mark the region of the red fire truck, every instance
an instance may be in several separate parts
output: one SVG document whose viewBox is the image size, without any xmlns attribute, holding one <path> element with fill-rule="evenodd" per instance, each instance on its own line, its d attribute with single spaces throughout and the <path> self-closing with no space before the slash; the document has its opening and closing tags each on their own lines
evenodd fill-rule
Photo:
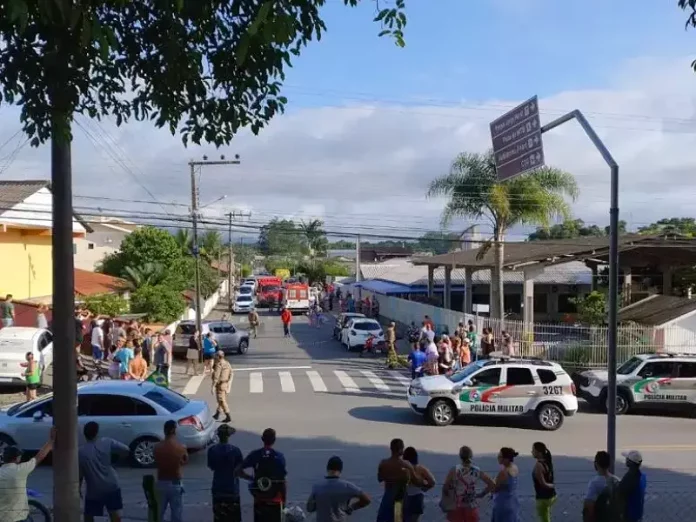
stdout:
<svg viewBox="0 0 696 522">
<path fill-rule="evenodd" d="M 309 292 L 309 285 L 302 283 L 290 283 L 285 285 L 283 294 L 284 294 L 283 304 L 293 313 L 304 313 L 308 312 L 310 307 Z"/>
<path fill-rule="evenodd" d="M 282 282 L 279 277 L 271 276 L 262 276 L 257 279 L 257 304 L 260 306 L 269 306 L 277 304 L 281 301 L 282 287 Z"/>
</svg>

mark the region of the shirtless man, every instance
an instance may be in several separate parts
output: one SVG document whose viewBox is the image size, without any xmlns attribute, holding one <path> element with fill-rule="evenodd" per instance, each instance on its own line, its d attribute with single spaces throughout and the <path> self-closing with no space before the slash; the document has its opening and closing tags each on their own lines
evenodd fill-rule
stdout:
<svg viewBox="0 0 696 522">
<path fill-rule="evenodd" d="M 417 485 L 418 479 L 412 464 L 402 459 L 405 446 L 403 440 L 399 439 L 393 439 L 390 444 L 391 457 L 381 461 L 378 467 L 378 481 L 384 484 L 384 495 L 381 502 L 378 513 L 377 522 L 395 522 L 395 514 L 397 509 L 401 509 L 402 505 L 402 501 L 406 491 L 407 483 L 412 482 Z"/>
</svg>

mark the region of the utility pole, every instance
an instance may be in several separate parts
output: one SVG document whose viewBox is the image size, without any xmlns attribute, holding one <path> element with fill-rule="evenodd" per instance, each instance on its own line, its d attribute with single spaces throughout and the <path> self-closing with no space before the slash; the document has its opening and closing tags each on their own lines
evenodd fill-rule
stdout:
<svg viewBox="0 0 696 522">
<path fill-rule="evenodd" d="M 232 241 L 232 224 L 234 215 L 233 211 L 227 214 L 229 219 L 228 232 L 228 303 L 231 304 L 232 300 L 233 283 L 234 275 L 233 269 L 234 265 L 233 257 L 234 255 Z"/>
<path fill-rule="evenodd" d="M 207 156 L 203 156 L 203 161 L 196 161 L 192 160 L 189 162 L 191 183 L 191 192 L 192 202 L 191 206 L 192 216 L 192 233 L 193 253 L 195 260 L 195 289 L 196 301 L 195 308 L 196 328 L 200 335 L 202 331 L 201 297 L 200 278 L 200 260 L 198 240 L 198 198 L 195 175 L 195 171 L 196 167 L 219 165 L 240 165 L 239 155 L 235 155 L 235 160 L 226 160 L 222 155 L 220 160 L 208 160 Z"/>
<path fill-rule="evenodd" d="M 355 281 L 360 283 L 361 279 L 361 239 L 359 233 L 356 237 L 356 266 L 355 264 L 356 272 Z"/>
</svg>

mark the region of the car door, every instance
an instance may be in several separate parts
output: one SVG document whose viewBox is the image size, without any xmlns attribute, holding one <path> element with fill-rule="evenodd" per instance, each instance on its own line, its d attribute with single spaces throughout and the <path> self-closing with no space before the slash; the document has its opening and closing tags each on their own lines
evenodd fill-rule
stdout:
<svg viewBox="0 0 696 522">
<path fill-rule="evenodd" d="M 221 322 L 216 327 L 219 333 L 215 335 L 220 347 L 224 350 L 228 350 L 236 347 L 234 340 L 234 336 L 235 330 L 234 326 L 230 323 L 226 322 Z"/>
<path fill-rule="evenodd" d="M 40 336 L 38 342 L 39 359 L 41 364 L 44 369 L 48 368 L 52 364 L 53 358 L 53 342 L 52 335 L 50 331 L 44 331 Z"/>
<path fill-rule="evenodd" d="M 98 422 L 100 436 L 108 437 L 128 445 L 135 439 L 136 428 L 134 424 L 136 420 L 136 405 L 131 397 L 117 394 L 81 394 L 78 399 L 78 412 L 79 424 L 83 427 L 88 421 Z"/>
<path fill-rule="evenodd" d="M 673 401 L 680 403 L 691 404 L 696 404 L 696 361 L 692 362 L 686 361 L 682 361 L 678 363 L 678 374 L 677 378 L 672 380 L 672 384 L 670 390 L 673 394 Z"/>
<path fill-rule="evenodd" d="M 506 366 L 504 368 L 504 378 L 505 386 L 499 393 L 499 399 L 501 403 L 501 413 L 506 413 L 512 415 L 520 415 L 535 409 L 539 397 L 543 395 L 540 385 L 536 383 L 534 375 L 530 368 L 522 366 Z"/>
<path fill-rule="evenodd" d="M 347 318 L 345 322 L 341 331 L 341 339 L 343 344 L 348 345 L 349 343 L 349 332 L 352 325 L 353 320 L 349 318 Z"/>
<path fill-rule="evenodd" d="M 226 336 L 229 349 L 237 349 L 241 340 L 242 332 L 230 323 L 225 323 L 222 328 L 224 336 Z"/>
<path fill-rule="evenodd" d="M 500 366 L 494 367 L 486 367 L 475 373 L 464 383 L 459 395 L 461 413 L 470 413 L 499 415 L 498 409 L 499 401 L 499 393 L 501 388 L 502 374 L 502 370 Z"/>
<path fill-rule="evenodd" d="M 17 414 L 11 422 L 13 427 L 12 431 L 12 435 L 18 445 L 22 450 L 33 451 L 40 449 L 49 439 L 51 427 L 53 426 L 53 401 L 51 396 L 49 398 L 37 401 L 36 405 L 27 408 L 22 412 Z"/>
<path fill-rule="evenodd" d="M 677 377 L 679 368 L 678 363 L 670 360 L 656 360 L 654 361 L 649 361 L 641 368 L 637 374 L 640 380 L 633 385 L 633 393 L 635 400 L 647 404 L 662 404 L 672 402 L 675 394 L 672 390 L 673 386 L 673 379 Z"/>
</svg>

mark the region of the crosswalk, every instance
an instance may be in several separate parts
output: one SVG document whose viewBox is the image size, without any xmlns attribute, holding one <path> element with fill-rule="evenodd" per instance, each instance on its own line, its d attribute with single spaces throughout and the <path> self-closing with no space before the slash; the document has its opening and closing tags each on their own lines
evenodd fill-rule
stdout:
<svg viewBox="0 0 696 522">
<path fill-rule="evenodd" d="M 254 395 L 269 393 L 293 394 L 298 393 L 345 393 L 350 394 L 368 393 L 402 394 L 410 383 L 410 378 L 404 373 L 397 371 L 377 371 L 360 369 L 319 371 L 312 369 L 300 370 L 296 369 L 266 370 L 253 368 L 251 372 L 243 369 L 233 371 L 229 394 L 235 396 L 247 393 Z M 173 386 L 183 394 L 191 396 L 197 394 L 205 381 L 211 378 L 207 376 L 192 377 L 182 386 Z"/>
</svg>

